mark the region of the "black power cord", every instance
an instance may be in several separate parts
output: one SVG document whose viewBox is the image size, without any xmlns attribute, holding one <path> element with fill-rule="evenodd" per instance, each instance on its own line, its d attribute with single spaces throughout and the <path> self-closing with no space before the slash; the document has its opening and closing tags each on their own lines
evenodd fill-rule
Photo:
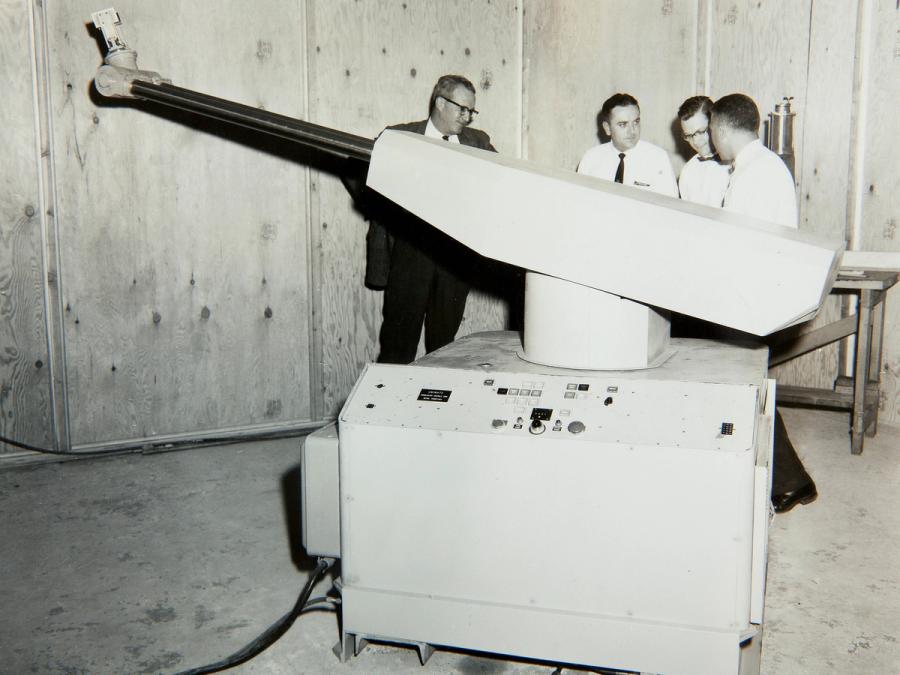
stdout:
<svg viewBox="0 0 900 675">
<path fill-rule="evenodd" d="M 263 633 L 243 648 L 230 656 L 217 662 L 208 665 L 179 672 L 175 675 L 202 675 L 208 673 L 213 673 L 228 669 L 243 663 L 253 658 L 269 647 L 289 629 L 297 617 L 306 610 L 319 609 L 321 604 L 327 598 L 317 598 L 308 604 L 309 597 L 315 584 L 334 563 L 335 559 L 327 558 L 319 558 L 317 566 L 306 583 L 297 601 L 292 609 Z"/>
<path fill-rule="evenodd" d="M 83 451 L 63 451 L 46 448 L 19 441 L 0 435 L 0 444 L 5 444 L 42 454 L 53 455 L 70 458 L 88 458 L 92 457 L 141 453 L 148 454 L 249 442 L 294 438 L 306 435 L 314 431 L 314 427 L 298 429 L 290 429 L 274 431 L 266 431 L 253 434 L 235 436 L 205 437 L 174 442 L 166 441 L 148 441 L 138 444 L 131 444 L 97 450 Z"/>
<path fill-rule="evenodd" d="M 123 450 L 114 448 L 101 450 L 81 452 L 74 452 L 60 451 L 33 445 L 19 441 L 0 435 L 0 443 L 9 445 L 38 453 L 71 457 L 87 457 L 103 455 L 120 454 L 126 452 Z"/>
</svg>

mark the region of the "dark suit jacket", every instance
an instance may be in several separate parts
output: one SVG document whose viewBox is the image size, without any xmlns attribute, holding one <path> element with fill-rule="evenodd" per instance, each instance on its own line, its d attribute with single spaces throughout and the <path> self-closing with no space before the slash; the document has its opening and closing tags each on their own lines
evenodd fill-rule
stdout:
<svg viewBox="0 0 900 675">
<path fill-rule="evenodd" d="M 365 282 L 368 287 L 375 289 L 381 289 L 386 286 L 389 272 L 393 237 L 386 227 L 379 222 L 378 216 L 372 216 L 367 236 L 367 261 Z M 496 152 L 490 141 L 488 134 L 480 130 L 466 127 L 459 134 L 460 144 Z M 386 129 L 405 131 L 421 134 L 425 133 L 428 119 L 419 121 L 391 126 Z"/>
</svg>

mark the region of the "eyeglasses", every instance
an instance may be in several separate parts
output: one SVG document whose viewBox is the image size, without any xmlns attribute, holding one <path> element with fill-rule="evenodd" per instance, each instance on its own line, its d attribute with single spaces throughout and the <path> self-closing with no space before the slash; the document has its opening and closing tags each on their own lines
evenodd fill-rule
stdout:
<svg viewBox="0 0 900 675">
<path fill-rule="evenodd" d="M 689 142 L 709 133 L 709 129 L 707 126 L 706 128 L 700 129 L 690 134 L 684 134 L 683 136 L 684 140 Z"/>
<path fill-rule="evenodd" d="M 444 96 L 441 96 L 444 100 L 455 105 L 458 109 L 460 114 L 467 115 L 470 119 L 474 119 L 479 113 L 479 111 L 475 109 L 464 106 Z"/>
</svg>

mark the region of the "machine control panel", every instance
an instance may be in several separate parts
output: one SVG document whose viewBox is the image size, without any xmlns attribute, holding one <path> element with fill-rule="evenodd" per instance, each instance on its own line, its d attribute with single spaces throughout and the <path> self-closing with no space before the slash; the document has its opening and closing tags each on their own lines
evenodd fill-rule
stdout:
<svg viewBox="0 0 900 675">
<path fill-rule="evenodd" d="M 488 376 L 476 370 L 378 364 L 369 364 L 341 413 L 341 421 L 366 425 L 521 436 L 536 441 L 584 441 L 719 450 L 745 450 L 754 447 L 755 418 L 751 411 L 759 408 L 759 387 L 752 385 L 629 378 L 629 373 L 574 375 L 491 372 Z"/>
</svg>

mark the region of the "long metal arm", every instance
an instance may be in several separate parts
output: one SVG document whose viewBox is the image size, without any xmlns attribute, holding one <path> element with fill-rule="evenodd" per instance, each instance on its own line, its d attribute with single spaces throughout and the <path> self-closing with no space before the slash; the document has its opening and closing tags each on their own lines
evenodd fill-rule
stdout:
<svg viewBox="0 0 900 675">
<path fill-rule="evenodd" d="M 374 140 L 264 110 L 179 87 L 171 84 L 134 80 L 130 86 L 131 93 L 137 98 L 154 102 L 216 119 L 280 137 L 342 157 L 359 159 L 368 162 L 371 156 Z"/>
<path fill-rule="evenodd" d="M 370 161 L 374 140 L 282 115 L 175 86 L 155 72 L 137 69 L 137 52 L 128 47 L 120 29 L 122 19 L 113 7 L 92 14 L 94 26 L 102 33 L 108 52 L 94 79 L 96 90 L 104 96 L 118 98 L 135 98 L 151 101 L 290 140 L 343 158 Z"/>
</svg>

